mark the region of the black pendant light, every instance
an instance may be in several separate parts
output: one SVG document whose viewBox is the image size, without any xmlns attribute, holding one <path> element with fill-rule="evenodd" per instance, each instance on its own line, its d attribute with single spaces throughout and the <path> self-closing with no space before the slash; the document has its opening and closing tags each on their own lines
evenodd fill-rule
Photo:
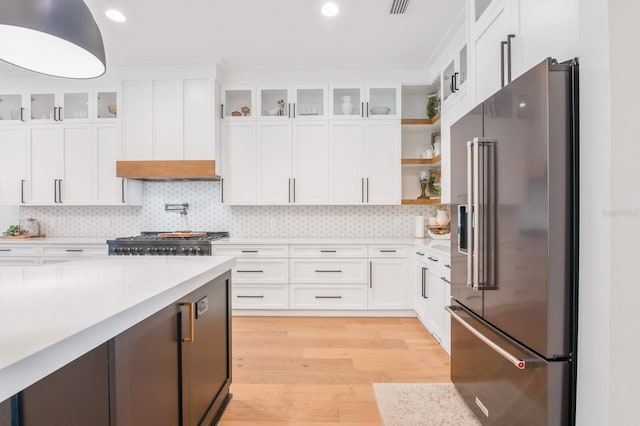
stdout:
<svg viewBox="0 0 640 426">
<path fill-rule="evenodd" d="M 94 78 L 102 75 L 106 70 L 106 64 L 104 46 L 98 26 L 89 9 L 83 0 L 0 0 L 0 59 L 17 66 L 41 73 L 59 77 L 74 78 Z"/>
</svg>

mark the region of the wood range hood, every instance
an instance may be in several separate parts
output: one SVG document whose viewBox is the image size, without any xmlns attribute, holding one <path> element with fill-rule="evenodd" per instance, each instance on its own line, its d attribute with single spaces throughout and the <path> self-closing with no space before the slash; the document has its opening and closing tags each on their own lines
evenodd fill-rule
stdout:
<svg viewBox="0 0 640 426">
<path fill-rule="evenodd" d="M 215 160 L 154 160 L 152 161 L 116 161 L 116 173 L 117 177 L 146 181 L 219 181 L 221 177 L 215 174 Z"/>
</svg>

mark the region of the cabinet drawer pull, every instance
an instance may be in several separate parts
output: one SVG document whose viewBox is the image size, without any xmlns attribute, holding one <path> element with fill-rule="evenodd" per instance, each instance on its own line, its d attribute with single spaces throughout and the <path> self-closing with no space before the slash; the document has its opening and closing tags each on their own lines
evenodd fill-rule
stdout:
<svg viewBox="0 0 640 426">
<path fill-rule="evenodd" d="M 449 264 L 448 264 L 443 265 L 447 268 L 451 269 L 451 265 Z"/>
<path fill-rule="evenodd" d="M 66 252 L 83 252 L 83 249 L 65 249 Z"/>
<path fill-rule="evenodd" d="M 224 104 L 221 104 L 221 107 L 220 112 L 221 110 L 220 118 L 223 119 L 224 119 Z"/>
<path fill-rule="evenodd" d="M 0 249 L 0 252 L 10 252 L 13 250 L 11 249 Z"/>
<path fill-rule="evenodd" d="M 25 113 L 25 108 L 20 108 L 20 121 L 25 122 L 24 111 Z"/>
<path fill-rule="evenodd" d="M 258 250 L 241 250 L 242 253 L 258 253 Z"/>
<path fill-rule="evenodd" d="M 262 295 L 238 295 L 235 297 L 240 298 L 249 298 L 258 299 L 262 299 L 265 297 Z"/>
<path fill-rule="evenodd" d="M 416 254 L 420 256 L 424 256 L 424 253 L 416 252 Z"/>
<path fill-rule="evenodd" d="M 342 296 L 315 296 L 316 299 L 342 299 Z"/>
<path fill-rule="evenodd" d="M 396 253 L 396 250 L 380 250 L 381 253 Z"/>
<path fill-rule="evenodd" d="M 447 280 L 446 277 L 441 277 L 441 281 L 442 280 L 447 283 L 450 284 L 451 284 L 451 281 Z"/>
<path fill-rule="evenodd" d="M 262 273 L 265 271 L 261 270 L 237 270 L 238 273 Z"/>
<path fill-rule="evenodd" d="M 189 315 L 189 336 L 182 338 L 182 343 L 193 343 L 195 340 L 195 332 L 194 325 L 195 327 L 194 308 L 194 303 L 188 302 L 184 302 L 179 304 L 181 306 L 188 306 Z"/>
<path fill-rule="evenodd" d="M 434 258 L 430 256 L 429 255 L 428 259 L 435 262 L 438 262 L 438 259 L 436 258 Z"/>
<path fill-rule="evenodd" d="M 344 271 L 340 270 L 315 270 L 316 273 L 341 273 Z"/>
<path fill-rule="evenodd" d="M 321 253 L 335 253 L 338 251 L 336 250 L 320 250 Z"/>
</svg>

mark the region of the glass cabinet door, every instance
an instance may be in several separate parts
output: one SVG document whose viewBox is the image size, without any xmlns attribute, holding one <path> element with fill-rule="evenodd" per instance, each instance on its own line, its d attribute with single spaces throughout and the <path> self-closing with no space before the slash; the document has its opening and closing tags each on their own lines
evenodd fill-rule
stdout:
<svg viewBox="0 0 640 426">
<path fill-rule="evenodd" d="M 89 92 L 79 92 L 77 93 L 63 93 L 62 115 L 64 120 L 80 120 L 84 121 L 89 119 Z"/>
<path fill-rule="evenodd" d="M 0 93 L 0 123 L 17 122 L 24 121 L 28 118 L 25 116 L 25 110 L 23 106 L 23 94 L 4 94 Z"/>
<path fill-rule="evenodd" d="M 258 118 L 263 119 L 288 119 L 290 116 L 290 102 L 288 89 L 276 88 L 258 88 L 258 102 L 260 109 L 258 112 Z"/>
<path fill-rule="evenodd" d="M 295 118 L 305 119 L 326 118 L 327 113 L 326 108 L 326 90 L 323 88 L 298 88 L 296 91 L 296 96 L 293 114 Z"/>
<path fill-rule="evenodd" d="M 96 113 L 97 120 L 116 119 L 118 115 L 117 106 L 117 92 L 110 92 L 106 91 L 102 92 L 97 92 Z"/>
<path fill-rule="evenodd" d="M 453 80 L 453 76 L 455 71 L 454 62 L 452 61 L 447 67 L 444 71 L 442 77 L 443 78 L 442 85 L 442 92 L 442 98 L 444 102 L 453 92 L 453 86 L 452 88 Z"/>
<path fill-rule="evenodd" d="M 235 120 L 250 120 L 255 119 L 253 96 L 253 89 L 238 89 L 228 88 L 224 90 L 222 110 L 222 115 L 224 119 Z"/>
<path fill-rule="evenodd" d="M 459 65 L 458 86 L 460 86 L 466 82 L 467 78 L 467 47 L 466 45 L 459 51 Z"/>
<path fill-rule="evenodd" d="M 364 105 L 363 88 L 359 86 L 331 86 L 331 116 L 334 118 L 354 118 L 363 117 L 363 109 Z"/>
<path fill-rule="evenodd" d="M 368 86 L 368 98 L 365 104 L 365 117 L 372 119 L 391 119 L 400 117 L 400 103 L 399 101 L 400 87 L 385 86 Z"/>
<path fill-rule="evenodd" d="M 51 120 L 55 120 L 54 114 L 56 106 L 55 103 L 55 93 L 32 93 L 30 99 L 30 110 L 31 120 L 35 121 L 44 120 L 50 121 Z"/>
</svg>

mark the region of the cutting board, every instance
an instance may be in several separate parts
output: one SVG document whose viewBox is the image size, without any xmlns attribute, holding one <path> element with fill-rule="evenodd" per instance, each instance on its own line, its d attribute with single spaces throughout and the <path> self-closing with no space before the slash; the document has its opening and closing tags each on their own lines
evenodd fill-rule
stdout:
<svg viewBox="0 0 640 426">
<path fill-rule="evenodd" d="M 21 239 L 38 238 L 42 238 L 46 236 L 42 235 L 19 235 L 17 236 L 0 236 L 0 238 L 5 239 Z"/>
<path fill-rule="evenodd" d="M 206 232 L 202 232 L 180 231 L 175 231 L 177 232 L 167 233 L 159 233 L 158 236 L 160 238 L 181 238 L 198 237 L 207 236 Z"/>
</svg>

